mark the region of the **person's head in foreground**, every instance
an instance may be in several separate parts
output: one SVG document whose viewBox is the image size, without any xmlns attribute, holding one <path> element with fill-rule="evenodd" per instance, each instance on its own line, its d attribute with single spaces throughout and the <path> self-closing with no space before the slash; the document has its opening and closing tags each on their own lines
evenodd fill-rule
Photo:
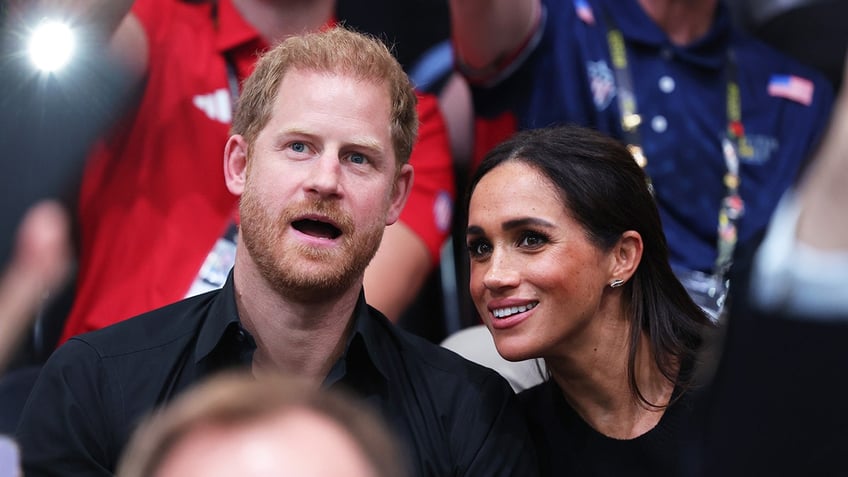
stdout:
<svg viewBox="0 0 848 477">
<path fill-rule="evenodd" d="M 317 388 L 295 378 L 270 375 L 257 380 L 248 373 L 218 375 L 189 391 L 148 419 L 137 429 L 120 462 L 117 475 L 121 477 L 262 476 L 334 477 L 342 475 L 352 477 L 393 477 L 407 475 L 391 434 L 375 412 L 347 394 Z"/>
<path fill-rule="evenodd" d="M 670 269 L 660 218 L 643 173 L 625 147 L 613 139 L 589 129 L 570 126 L 522 132 L 490 151 L 473 177 L 469 189 L 467 241 L 470 258 L 470 290 L 477 310 L 492 334 L 499 353 L 509 361 L 543 357 L 555 381 L 569 394 L 568 382 L 585 379 L 618 379 L 617 385 L 647 407 L 665 407 L 675 386 L 688 387 L 704 315 L 689 297 Z"/>
<path fill-rule="evenodd" d="M 364 270 L 378 249 L 384 228 L 398 219 L 412 184 L 412 167 L 407 164 L 417 133 L 416 97 L 408 77 L 383 43 L 371 37 L 338 27 L 326 31 L 289 38 L 263 56 L 244 86 L 234 118 L 232 132 L 225 151 L 225 174 L 229 190 L 240 197 L 241 239 L 248 254 L 237 254 L 237 268 L 251 268 L 250 274 L 261 276 L 276 293 L 298 300 L 324 300 L 354 290 L 358 293 Z"/>
</svg>

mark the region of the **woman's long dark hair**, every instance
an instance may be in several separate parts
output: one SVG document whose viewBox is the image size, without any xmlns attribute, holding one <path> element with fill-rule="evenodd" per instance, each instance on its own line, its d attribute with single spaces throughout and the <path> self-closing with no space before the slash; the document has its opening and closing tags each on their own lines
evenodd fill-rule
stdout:
<svg viewBox="0 0 848 477">
<path fill-rule="evenodd" d="M 642 258 L 633 277 L 624 284 L 624 306 L 631 323 L 627 366 L 629 383 L 634 396 L 649 406 L 662 407 L 648 401 L 638 387 L 635 373 L 637 351 L 642 331 L 648 335 L 653 351 L 653 357 L 661 373 L 677 388 L 679 397 L 693 385 L 693 370 L 703 328 L 710 325 L 708 318 L 691 299 L 672 271 L 668 259 L 668 250 L 657 207 L 648 186 L 646 176 L 625 147 L 618 141 L 594 130 L 571 125 L 524 131 L 518 133 L 489 152 L 471 178 L 465 204 L 466 214 L 471 195 L 482 177 L 495 168 L 508 161 L 524 163 L 538 170 L 556 187 L 563 205 L 584 228 L 590 241 L 604 251 L 610 251 L 625 231 L 634 230 L 641 235 L 643 242 Z"/>
</svg>

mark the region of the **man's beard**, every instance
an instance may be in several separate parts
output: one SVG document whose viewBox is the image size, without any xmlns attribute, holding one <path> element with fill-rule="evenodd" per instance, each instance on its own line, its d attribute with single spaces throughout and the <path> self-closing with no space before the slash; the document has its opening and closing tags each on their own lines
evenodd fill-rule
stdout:
<svg viewBox="0 0 848 477">
<path fill-rule="evenodd" d="M 379 247 L 385 226 L 383 222 L 367 224 L 360 232 L 349 215 L 341 211 L 335 203 L 323 201 L 302 202 L 285 208 L 278 217 L 273 217 L 263 206 L 250 187 L 246 187 L 240 201 L 241 235 L 246 248 L 264 279 L 282 296 L 302 302 L 321 301 L 344 292 L 361 277 Z M 309 214 L 318 214 L 332 220 L 341 231 L 342 246 L 331 249 L 301 245 L 284 244 L 284 235 L 292 233 L 289 228 L 293 219 Z"/>
</svg>

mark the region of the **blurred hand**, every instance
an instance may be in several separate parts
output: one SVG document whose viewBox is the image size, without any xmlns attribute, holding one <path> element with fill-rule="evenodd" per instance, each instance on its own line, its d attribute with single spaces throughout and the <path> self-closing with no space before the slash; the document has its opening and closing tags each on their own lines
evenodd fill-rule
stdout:
<svg viewBox="0 0 848 477">
<path fill-rule="evenodd" d="M 10 262 L 3 271 L 0 280 L 0 372 L 4 369 L 8 359 L 14 352 L 21 338 L 37 315 L 38 310 L 49 293 L 57 289 L 67 279 L 71 261 L 71 251 L 69 231 L 69 220 L 66 212 L 61 205 L 53 201 L 44 201 L 33 205 L 23 218 L 18 230 L 15 247 Z"/>
</svg>

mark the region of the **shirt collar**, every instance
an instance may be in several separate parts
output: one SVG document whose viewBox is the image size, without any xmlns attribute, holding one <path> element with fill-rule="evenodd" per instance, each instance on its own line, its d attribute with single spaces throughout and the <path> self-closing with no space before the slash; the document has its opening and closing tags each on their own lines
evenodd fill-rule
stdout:
<svg viewBox="0 0 848 477">
<path fill-rule="evenodd" d="M 235 327 L 242 332 L 235 301 L 233 279 L 233 271 L 231 270 L 225 283 L 213 300 L 209 303 L 205 318 L 202 323 L 195 347 L 195 362 L 199 362 L 212 353 L 222 341 L 228 329 Z"/>
<path fill-rule="evenodd" d="M 729 43 L 732 33 L 732 23 L 730 13 L 724 2 L 718 1 L 713 22 L 709 30 L 703 37 L 691 44 L 684 47 L 673 45 L 666 34 L 645 12 L 636 0 L 600 0 L 601 6 L 609 15 L 614 17 L 618 27 L 629 43 L 642 45 L 663 50 L 668 50 L 676 56 L 686 61 L 703 67 L 717 69 L 723 68 L 727 59 Z"/>
<path fill-rule="evenodd" d="M 345 351 L 345 359 L 350 360 L 355 352 L 353 344 L 356 339 L 360 339 L 364 349 L 364 355 L 382 376 L 387 380 L 389 375 L 388 370 L 386 341 L 391 339 L 387 334 L 385 326 L 388 321 L 381 313 L 367 305 L 363 291 L 361 291 L 356 305 L 354 315 L 355 323 Z"/>
<path fill-rule="evenodd" d="M 347 341 L 344 354 L 341 359 L 349 363 L 354 362 L 358 368 L 370 363 L 385 379 L 388 379 L 387 367 L 389 358 L 386 341 L 392 339 L 386 329 L 388 321 L 382 314 L 367 305 L 365 300 L 364 291 L 360 291 L 353 315 L 355 319 L 351 334 Z M 235 301 L 233 278 L 233 271 L 231 270 L 225 283 L 210 304 L 200 330 L 195 348 L 195 362 L 199 362 L 212 353 L 221 344 L 229 329 L 234 328 L 247 335 L 247 331 L 242 329 Z"/>
</svg>

